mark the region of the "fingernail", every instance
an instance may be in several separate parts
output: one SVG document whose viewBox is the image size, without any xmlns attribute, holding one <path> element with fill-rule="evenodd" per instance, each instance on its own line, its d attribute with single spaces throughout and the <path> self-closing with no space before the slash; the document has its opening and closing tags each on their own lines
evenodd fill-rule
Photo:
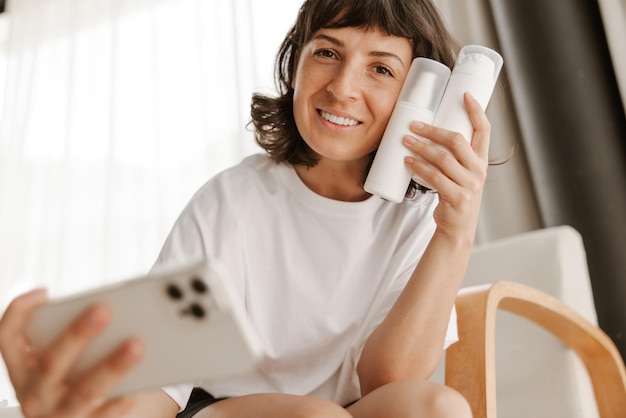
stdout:
<svg viewBox="0 0 626 418">
<path fill-rule="evenodd" d="M 130 365 L 136 363 L 140 359 L 143 354 L 144 350 L 143 344 L 138 340 L 134 339 L 125 342 L 118 353 L 117 360 L 120 364 Z"/>
<path fill-rule="evenodd" d="M 39 300 L 43 300 L 48 299 L 48 290 L 45 288 L 36 288 L 24 294 L 23 296 L 30 299 Z"/>
<path fill-rule="evenodd" d="M 89 307 L 83 318 L 83 325 L 90 327 L 98 327 L 103 325 L 106 323 L 107 315 L 107 310 L 101 306 L 97 305 Z"/>
<path fill-rule="evenodd" d="M 408 164 L 413 164 L 415 161 L 416 160 L 412 157 L 409 156 L 405 157 L 405 162 Z"/>
<path fill-rule="evenodd" d="M 420 130 L 424 128 L 424 123 L 420 121 L 413 121 L 412 124 L 412 128 L 417 129 L 415 130 Z"/>
<path fill-rule="evenodd" d="M 406 136 L 402 139 L 404 139 L 405 143 L 410 144 L 415 144 L 417 142 L 416 138 L 410 136 Z"/>
</svg>

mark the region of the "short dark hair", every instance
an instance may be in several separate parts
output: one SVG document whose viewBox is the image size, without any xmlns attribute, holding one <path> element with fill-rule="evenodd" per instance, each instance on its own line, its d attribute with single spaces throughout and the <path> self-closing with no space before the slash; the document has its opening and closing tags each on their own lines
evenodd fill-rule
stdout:
<svg viewBox="0 0 626 418">
<path fill-rule="evenodd" d="M 279 96 L 271 97 L 257 93 L 252 96 L 251 111 L 251 122 L 254 126 L 256 141 L 274 161 L 313 167 L 317 162 L 315 155 L 300 135 L 296 126 L 293 114 L 293 97 L 292 78 L 294 74 L 297 54 L 319 29 L 329 28 L 355 27 L 368 29 L 377 28 L 390 35 L 405 38 L 411 42 L 413 57 L 426 57 L 439 61 L 452 68 L 459 46 L 447 29 L 435 5 L 429 0 L 306 0 L 300 9 L 296 22 L 287 34 L 280 47 L 275 61 L 275 81 Z M 418 186 L 412 181 L 407 194 L 413 194 Z"/>
</svg>

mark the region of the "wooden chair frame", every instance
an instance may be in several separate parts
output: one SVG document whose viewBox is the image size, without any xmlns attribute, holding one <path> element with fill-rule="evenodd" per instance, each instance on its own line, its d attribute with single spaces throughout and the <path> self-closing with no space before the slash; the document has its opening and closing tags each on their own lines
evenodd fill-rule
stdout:
<svg viewBox="0 0 626 418">
<path fill-rule="evenodd" d="M 575 351 L 583 362 L 589 375 L 601 418 L 626 418 L 626 373 L 623 359 L 612 341 L 604 332 L 558 300 L 536 289 L 517 283 L 504 281 L 482 286 L 474 286 L 462 289 L 456 301 L 458 320 L 459 341 L 447 349 L 445 379 L 447 385 L 454 388 L 465 396 L 471 405 L 474 418 L 496 418 L 495 327 L 496 311 L 501 309 L 525 318 L 544 328 L 567 346 Z"/>
</svg>

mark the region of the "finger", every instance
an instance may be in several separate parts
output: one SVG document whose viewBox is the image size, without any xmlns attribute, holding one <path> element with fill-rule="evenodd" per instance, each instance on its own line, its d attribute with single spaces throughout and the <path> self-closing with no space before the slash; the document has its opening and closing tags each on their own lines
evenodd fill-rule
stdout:
<svg viewBox="0 0 626 418">
<path fill-rule="evenodd" d="M 464 98 L 464 104 L 468 113 L 471 122 L 474 128 L 474 133 L 471 144 L 473 149 L 481 158 L 486 160 L 488 157 L 488 153 L 490 138 L 491 125 L 486 115 L 478 101 L 469 93 L 465 93 Z"/>
<path fill-rule="evenodd" d="M 440 197 L 440 200 L 445 200 L 444 197 L 452 194 L 461 189 L 461 186 L 443 173 L 438 169 L 425 162 L 420 162 L 419 158 L 409 157 L 405 157 L 405 164 L 422 179 L 434 190 L 436 190 Z"/>
<path fill-rule="evenodd" d="M 405 136 L 404 141 L 405 145 L 413 152 L 415 159 L 407 158 L 406 163 L 410 169 L 434 188 L 441 192 L 439 188 L 443 182 L 452 180 L 455 183 L 459 184 L 467 170 L 446 150 L 439 146 L 425 143 L 409 136 Z"/>
<path fill-rule="evenodd" d="M 427 124 L 416 122 L 412 123 L 411 128 L 416 134 L 425 137 L 442 148 L 450 152 L 462 167 L 457 167 L 443 154 L 432 152 L 420 155 L 434 166 L 445 167 L 437 164 L 437 161 L 449 164 L 447 168 L 456 168 L 456 170 L 446 172 L 457 183 L 461 185 L 467 171 L 477 173 L 481 178 L 486 171 L 487 161 L 487 154 L 489 143 L 490 125 L 479 103 L 468 94 L 465 97 L 470 108 L 468 112 L 475 121 L 475 129 L 472 141 L 475 145 L 471 145 L 460 133 Z M 428 148 L 423 148 L 426 153 Z"/>
<path fill-rule="evenodd" d="M 144 350 L 142 343 L 134 338 L 125 342 L 102 362 L 79 379 L 72 387 L 62 408 L 63 416 L 78 416 L 84 414 L 91 409 L 103 407 L 105 396 L 116 383 L 134 366 L 141 360 Z"/>
<path fill-rule="evenodd" d="M 460 140 L 468 144 L 471 138 L 464 138 L 460 133 L 448 130 L 441 127 L 429 124 L 419 121 L 414 121 L 409 125 L 412 132 L 433 142 L 441 146 L 448 148 L 448 144 L 455 141 Z"/>
<path fill-rule="evenodd" d="M 413 122 L 411 125 L 411 130 L 421 137 L 427 138 L 427 141 L 421 141 L 427 143 L 431 142 L 437 145 L 441 149 L 449 151 L 462 165 L 468 167 L 472 165 L 476 159 L 475 152 L 468 142 L 473 138 L 466 138 L 460 133 L 432 125 L 426 124 L 419 122 Z M 438 153 L 431 153 L 437 158 L 444 158 Z"/>
<path fill-rule="evenodd" d="M 21 388 L 27 381 L 32 371 L 37 366 L 37 359 L 24 332 L 27 320 L 32 311 L 44 304 L 48 299 L 46 289 L 37 289 L 17 297 L 10 303 L 0 321 L 0 351 L 5 361 L 7 370 L 10 378 L 17 390 Z"/>
<path fill-rule="evenodd" d="M 60 383 L 66 380 L 68 373 L 80 355 L 97 334 L 105 328 L 110 318 L 110 312 L 104 305 L 93 305 L 86 309 L 68 328 L 63 331 L 45 351 L 41 354 L 40 361 L 40 367 L 43 385 L 52 385 Z"/>
<path fill-rule="evenodd" d="M 486 166 L 475 154 L 468 144 L 464 144 L 471 155 L 465 165 L 457 160 L 458 159 L 441 146 L 425 143 L 409 136 L 405 136 L 404 142 L 407 147 L 415 155 L 405 159 L 405 164 L 415 173 L 438 192 L 442 200 L 453 202 L 464 202 L 469 201 L 469 193 L 474 194 L 482 188 L 486 174 Z"/>
</svg>

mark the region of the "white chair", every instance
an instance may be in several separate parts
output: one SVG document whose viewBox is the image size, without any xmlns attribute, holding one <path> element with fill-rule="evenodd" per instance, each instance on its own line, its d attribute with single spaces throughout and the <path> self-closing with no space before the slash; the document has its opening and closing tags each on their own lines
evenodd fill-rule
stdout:
<svg viewBox="0 0 626 418">
<path fill-rule="evenodd" d="M 20 411 L 21 410 L 17 407 L 8 407 L 4 404 L 0 403 L 0 418 L 23 418 L 23 416 Z"/>
<path fill-rule="evenodd" d="M 457 309 L 460 341 L 447 350 L 445 362 L 445 382 L 463 393 L 470 402 L 475 418 L 500 416 L 508 418 L 537 417 L 563 418 L 626 417 L 626 376 L 623 360 L 611 340 L 598 328 L 582 237 L 573 228 L 564 226 L 529 232 L 475 248 L 464 284 L 457 300 Z"/>
</svg>

